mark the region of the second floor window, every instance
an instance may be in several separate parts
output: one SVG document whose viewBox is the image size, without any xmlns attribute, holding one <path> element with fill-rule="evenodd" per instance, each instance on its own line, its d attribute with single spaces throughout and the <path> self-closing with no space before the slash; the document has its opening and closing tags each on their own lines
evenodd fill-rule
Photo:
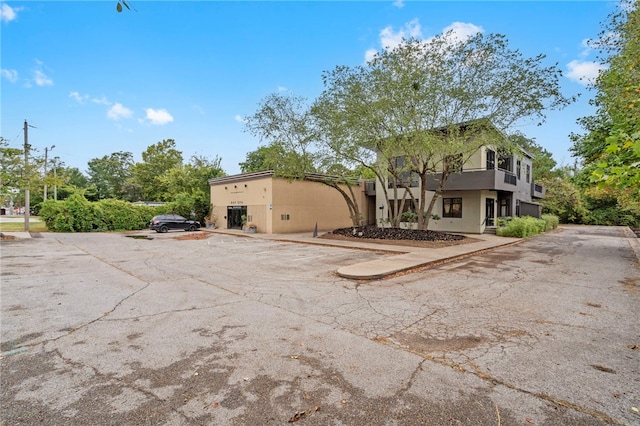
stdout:
<svg viewBox="0 0 640 426">
<path fill-rule="evenodd" d="M 463 168 L 464 159 L 463 158 L 463 154 L 459 154 L 455 155 L 449 155 L 444 158 L 444 167 L 451 173 L 461 172 Z"/>
<path fill-rule="evenodd" d="M 406 158 L 404 157 L 396 157 L 391 160 L 389 172 L 396 175 L 395 180 L 396 186 L 404 185 L 410 187 L 419 187 L 419 179 L 416 173 L 406 170 L 405 164 Z M 390 176 L 388 184 L 388 188 L 393 188 L 393 182 L 394 177 Z"/>
<path fill-rule="evenodd" d="M 491 150 L 492 149 L 487 149 L 486 156 L 486 170 L 494 170 L 495 168 L 495 151 Z"/>
<path fill-rule="evenodd" d="M 529 183 L 530 183 L 531 175 L 531 167 L 530 165 L 526 165 L 526 182 Z"/>
<path fill-rule="evenodd" d="M 521 178 L 521 161 L 519 160 L 517 160 L 516 165 L 516 175 L 518 180 L 522 179 Z"/>
<path fill-rule="evenodd" d="M 512 172 L 512 157 L 507 155 L 501 155 L 498 160 L 498 168 L 502 170 Z"/>
</svg>

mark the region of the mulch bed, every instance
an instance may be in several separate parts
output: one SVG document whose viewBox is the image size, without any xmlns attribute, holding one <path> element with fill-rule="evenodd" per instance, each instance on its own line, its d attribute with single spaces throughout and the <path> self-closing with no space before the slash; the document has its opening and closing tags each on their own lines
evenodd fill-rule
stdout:
<svg viewBox="0 0 640 426">
<path fill-rule="evenodd" d="M 355 229 L 351 228 L 343 228 L 337 229 L 319 236 L 319 238 L 339 240 L 349 240 L 373 243 L 428 248 L 436 248 L 468 243 L 478 241 L 479 240 L 461 235 L 429 230 L 417 230 L 398 228 L 381 228 L 374 226 L 366 226 Z"/>
</svg>

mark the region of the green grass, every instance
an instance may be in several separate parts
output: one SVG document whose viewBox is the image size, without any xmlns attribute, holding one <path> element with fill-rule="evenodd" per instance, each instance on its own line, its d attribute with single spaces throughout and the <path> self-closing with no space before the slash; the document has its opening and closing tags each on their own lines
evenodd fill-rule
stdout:
<svg viewBox="0 0 640 426">
<path fill-rule="evenodd" d="M 0 231 L 5 232 L 24 232 L 24 221 L 19 222 L 0 222 Z M 39 222 L 29 221 L 29 232 L 47 232 L 48 230 L 44 222 Z"/>
</svg>

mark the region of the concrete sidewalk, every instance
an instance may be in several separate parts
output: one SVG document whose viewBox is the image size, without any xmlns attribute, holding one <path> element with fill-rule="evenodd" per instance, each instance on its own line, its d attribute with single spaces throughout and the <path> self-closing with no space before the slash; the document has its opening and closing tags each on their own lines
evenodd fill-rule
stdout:
<svg viewBox="0 0 640 426">
<path fill-rule="evenodd" d="M 278 241 L 331 246 L 374 251 L 381 251 L 389 254 L 389 256 L 361 263 L 341 267 L 336 271 L 339 276 L 350 279 L 359 280 L 370 280 L 379 279 L 399 273 L 415 269 L 432 267 L 497 248 L 514 244 L 523 240 L 519 238 L 501 237 L 489 234 L 475 234 L 466 236 L 478 241 L 438 248 L 425 248 L 395 245 L 362 241 L 352 241 L 325 239 L 313 237 L 312 232 L 289 234 L 251 234 L 236 230 L 217 230 L 205 229 L 209 232 L 254 238 L 269 239 Z"/>
</svg>

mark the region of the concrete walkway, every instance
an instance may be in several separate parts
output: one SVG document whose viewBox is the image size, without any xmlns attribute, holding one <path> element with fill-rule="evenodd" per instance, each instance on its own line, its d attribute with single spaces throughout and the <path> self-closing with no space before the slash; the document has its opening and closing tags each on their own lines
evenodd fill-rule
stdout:
<svg viewBox="0 0 640 426">
<path fill-rule="evenodd" d="M 416 269 L 424 269 L 453 261 L 500 247 L 514 244 L 523 240 L 519 238 L 510 238 L 487 234 L 479 235 L 475 234 L 467 236 L 478 241 L 438 248 L 425 248 L 376 243 L 327 239 L 313 237 L 312 232 L 289 234 L 251 234 L 236 230 L 212 230 L 202 228 L 208 232 L 219 233 L 288 242 L 322 245 L 385 252 L 390 254 L 382 258 L 342 267 L 336 271 L 339 276 L 350 279 L 359 280 L 373 280 Z"/>
</svg>

